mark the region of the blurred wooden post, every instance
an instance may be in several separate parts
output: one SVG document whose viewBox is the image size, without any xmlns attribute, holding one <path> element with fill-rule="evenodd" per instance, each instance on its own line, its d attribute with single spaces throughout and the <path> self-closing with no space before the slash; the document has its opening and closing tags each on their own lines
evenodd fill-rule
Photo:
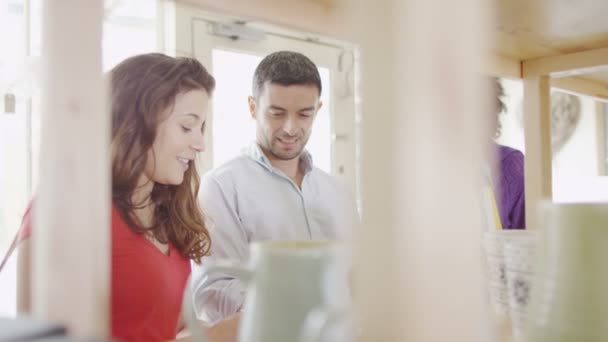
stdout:
<svg viewBox="0 0 608 342">
<path fill-rule="evenodd" d="M 36 194 L 35 226 L 32 239 L 33 247 L 33 315 L 67 325 L 71 333 L 80 336 L 106 336 L 109 328 L 110 200 L 109 145 L 110 117 L 106 110 L 105 89 L 102 78 L 101 42 L 103 11 L 103 0 L 57 0 L 44 2 L 43 43 L 44 82 L 43 89 L 40 186 Z"/>
<path fill-rule="evenodd" d="M 551 138 L 550 97 L 550 89 L 549 76 L 535 76 L 524 77 L 524 113 L 526 154 L 525 155 L 525 187 L 526 209 L 526 225 L 531 229 L 538 229 L 537 214 L 537 204 L 544 199 L 552 199 L 552 161 Z"/>
<path fill-rule="evenodd" d="M 402 260 L 396 239 L 399 234 L 395 214 L 397 206 L 394 197 L 396 157 L 395 133 L 393 127 L 397 114 L 397 110 L 394 86 L 395 82 L 395 52 L 393 44 L 396 35 L 394 23 L 391 19 L 392 8 L 388 1 L 371 3 L 365 0 L 361 0 L 356 3 L 355 14 L 355 21 L 362 20 L 355 25 L 355 40 L 359 45 L 360 78 L 356 80 L 362 101 L 360 107 L 362 118 L 360 130 L 361 180 L 362 230 L 355 235 L 358 251 L 355 255 L 356 278 L 355 289 L 357 303 L 364 335 L 361 341 L 405 341 L 404 336 L 397 327 L 406 319 L 407 308 L 400 305 L 404 300 L 404 285 L 398 269 Z"/>
<path fill-rule="evenodd" d="M 486 341 L 489 325 L 484 310 L 480 255 L 481 212 L 477 196 L 480 192 L 482 147 L 490 142 L 489 125 L 491 90 L 480 74 L 488 68 L 489 33 L 492 27 L 491 2 L 480 0 L 401 0 L 370 1 L 358 0 L 355 16 L 355 41 L 361 48 L 361 78 L 362 118 L 361 135 L 363 227 L 358 234 L 356 299 L 362 323 L 363 342 L 388 341 Z"/>
</svg>

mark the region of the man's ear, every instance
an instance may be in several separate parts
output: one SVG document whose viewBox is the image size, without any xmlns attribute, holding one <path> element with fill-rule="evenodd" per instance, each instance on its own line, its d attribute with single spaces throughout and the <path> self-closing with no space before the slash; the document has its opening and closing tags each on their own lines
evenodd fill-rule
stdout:
<svg viewBox="0 0 608 342">
<path fill-rule="evenodd" d="M 255 99 L 252 97 L 254 96 L 249 96 L 248 99 L 248 105 L 251 117 L 256 120 L 256 116 L 257 106 Z"/>
</svg>

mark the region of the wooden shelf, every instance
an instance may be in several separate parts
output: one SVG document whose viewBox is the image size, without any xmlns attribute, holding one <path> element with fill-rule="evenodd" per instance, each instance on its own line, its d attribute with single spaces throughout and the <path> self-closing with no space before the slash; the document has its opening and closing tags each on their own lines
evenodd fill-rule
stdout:
<svg viewBox="0 0 608 342">
<path fill-rule="evenodd" d="M 608 96 L 608 15 L 608 1 L 602 0 L 498 0 L 495 36 L 495 52 L 498 62 L 491 64 L 493 73 L 502 76 L 517 77 L 517 65 L 521 66 L 519 78 L 524 80 L 524 101 L 526 105 L 526 210 L 528 227 L 535 228 L 536 204 L 543 199 L 552 199 L 552 174 L 550 152 L 550 131 L 549 86 L 577 94 L 591 96 L 606 103 Z"/>
<path fill-rule="evenodd" d="M 608 1 L 598 0 L 579 0 L 575 1 L 565 0 L 499 0 L 497 10 L 497 52 L 504 56 L 518 60 L 522 60 L 567 54 L 601 48 L 608 46 Z"/>
</svg>

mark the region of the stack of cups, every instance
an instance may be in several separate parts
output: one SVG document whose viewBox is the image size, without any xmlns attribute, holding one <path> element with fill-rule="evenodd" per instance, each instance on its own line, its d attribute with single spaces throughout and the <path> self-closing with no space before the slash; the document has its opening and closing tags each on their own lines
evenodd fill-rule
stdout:
<svg viewBox="0 0 608 342">
<path fill-rule="evenodd" d="M 519 342 L 524 341 L 524 332 L 528 306 L 536 265 L 536 254 L 537 238 L 538 234 L 534 231 L 527 231 L 505 242 L 504 250 L 509 308 L 509 312 L 512 324 L 512 332 L 515 341 Z"/>
<path fill-rule="evenodd" d="M 526 342 L 564 342 L 569 341 L 604 342 L 608 341 L 608 205 L 596 204 L 561 204 L 543 203 L 539 215 L 543 238 L 538 252 L 539 260 L 528 316 L 526 335 Z"/>
<path fill-rule="evenodd" d="M 514 335 L 516 341 L 522 341 L 525 324 L 526 310 L 530 291 L 532 276 L 535 267 L 535 251 L 537 236 L 536 231 L 520 230 L 498 230 L 485 232 L 482 236 L 482 245 L 485 267 L 486 283 L 491 306 L 500 326 L 507 325 L 499 330 L 509 329 L 507 333 Z"/>
<path fill-rule="evenodd" d="M 484 259 L 486 280 L 487 288 L 491 306 L 495 314 L 502 316 L 508 316 L 509 313 L 506 268 L 504 254 L 504 241 L 506 237 L 505 231 L 489 231 L 482 234 L 482 247 Z"/>
</svg>

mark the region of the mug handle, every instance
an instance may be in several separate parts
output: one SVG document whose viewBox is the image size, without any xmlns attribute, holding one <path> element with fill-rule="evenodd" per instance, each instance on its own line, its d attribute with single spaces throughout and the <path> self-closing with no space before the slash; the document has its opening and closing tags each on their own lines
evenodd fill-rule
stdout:
<svg viewBox="0 0 608 342">
<path fill-rule="evenodd" d="M 191 335 L 192 341 L 197 342 L 207 342 L 207 339 L 204 334 L 199 320 L 196 315 L 193 298 L 193 287 L 192 274 L 188 278 L 184 292 L 182 303 L 182 315 L 186 327 Z M 246 284 L 253 278 L 253 271 L 245 267 L 238 263 L 226 260 L 217 260 L 219 261 L 206 262 L 203 266 L 204 272 L 221 272 L 229 274 L 237 278 Z"/>
<path fill-rule="evenodd" d="M 300 342 L 320 342 L 320 339 L 323 333 L 327 328 L 341 320 L 346 319 L 350 312 L 345 308 L 337 309 L 339 308 L 318 308 L 310 311 L 305 320 L 300 338 Z"/>
</svg>

